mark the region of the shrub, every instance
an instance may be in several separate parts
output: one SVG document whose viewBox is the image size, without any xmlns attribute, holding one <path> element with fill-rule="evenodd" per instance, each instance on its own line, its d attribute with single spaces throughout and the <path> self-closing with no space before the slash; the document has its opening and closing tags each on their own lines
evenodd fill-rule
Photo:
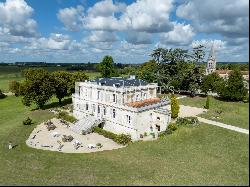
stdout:
<svg viewBox="0 0 250 187">
<path fill-rule="evenodd" d="M 178 116 L 179 111 L 180 107 L 175 95 L 172 95 L 171 98 L 171 117 L 173 118 L 177 118 Z"/>
<path fill-rule="evenodd" d="M 170 129 L 166 129 L 166 130 L 159 133 L 158 137 L 162 138 L 163 137 L 167 135 L 169 135 L 173 133 L 174 132 Z"/>
<path fill-rule="evenodd" d="M 97 148 L 100 148 L 104 146 L 100 143 L 98 143 L 96 144 Z"/>
<path fill-rule="evenodd" d="M 77 120 L 76 119 L 75 117 L 70 115 L 65 111 L 62 111 L 57 114 L 57 118 L 63 119 L 72 123 L 73 123 Z"/>
<path fill-rule="evenodd" d="M 6 96 L 2 91 L 1 89 L 0 92 L 0 99 L 2 99 L 6 97 Z"/>
<path fill-rule="evenodd" d="M 129 135 L 122 134 L 118 135 L 108 131 L 102 129 L 98 127 L 93 127 L 92 130 L 92 132 L 94 132 L 104 136 L 105 137 L 111 139 L 117 143 L 120 144 L 125 145 L 131 142 L 131 136 Z"/>
<path fill-rule="evenodd" d="M 166 129 L 165 134 L 167 135 L 172 134 L 173 131 L 170 129 Z"/>
<path fill-rule="evenodd" d="M 121 134 L 116 137 L 116 142 L 119 144 L 125 145 L 131 142 L 131 136 L 129 135 L 123 134 Z"/>
<path fill-rule="evenodd" d="M 9 82 L 9 89 L 13 94 L 14 92 L 15 96 L 17 96 L 21 95 L 22 91 L 22 87 L 20 83 L 20 82 L 13 80 Z"/>
<path fill-rule="evenodd" d="M 196 117 L 185 117 L 183 118 L 178 118 L 176 122 L 177 125 L 180 126 L 194 126 L 199 124 L 198 118 Z"/>
<path fill-rule="evenodd" d="M 70 142 L 74 139 L 73 136 L 69 135 L 70 136 L 63 135 L 62 141 L 65 142 Z"/>
<path fill-rule="evenodd" d="M 47 127 L 48 131 L 53 130 L 57 127 L 53 124 L 54 123 L 50 121 L 52 120 L 48 120 L 48 121 L 44 123 Z"/>
<path fill-rule="evenodd" d="M 210 101 L 210 97 L 208 95 L 206 101 L 204 108 L 207 109 L 209 109 Z"/>
<path fill-rule="evenodd" d="M 243 102 L 245 103 L 249 103 L 249 95 L 248 94 L 244 97 Z"/>
<path fill-rule="evenodd" d="M 147 132 L 144 132 L 144 136 L 147 136 Z"/>
<path fill-rule="evenodd" d="M 23 125 L 31 125 L 32 124 L 32 120 L 28 117 L 23 121 Z"/>
<path fill-rule="evenodd" d="M 175 123 L 170 123 L 167 128 L 171 130 L 172 131 L 178 130 L 176 129 L 178 128 L 177 125 Z"/>
</svg>

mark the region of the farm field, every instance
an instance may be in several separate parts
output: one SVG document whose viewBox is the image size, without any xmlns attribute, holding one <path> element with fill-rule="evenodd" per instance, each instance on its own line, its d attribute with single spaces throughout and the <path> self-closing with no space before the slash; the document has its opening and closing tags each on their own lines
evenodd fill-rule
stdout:
<svg viewBox="0 0 250 187">
<path fill-rule="evenodd" d="M 26 146 L 25 141 L 35 126 L 45 120 L 52 118 L 54 116 L 46 110 L 32 110 L 24 106 L 21 102 L 21 98 L 12 96 L 0 100 L 0 184 L 3 185 L 249 185 L 249 146 L 248 135 L 204 124 L 194 128 L 180 128 L 173 134 L 154 141 L 142 142 L 136 142 L 123 149 L 87 154 L 69 154 L 39 150 Z M 25 126 L 21 123 L 28 115 L 36 122 L 30 126 Z M 12 150 L 7 150 L 7 145 L 10 140 L 18 146 Z M 57 106 L 53 99 L 49 106 Z"/>
</svg>

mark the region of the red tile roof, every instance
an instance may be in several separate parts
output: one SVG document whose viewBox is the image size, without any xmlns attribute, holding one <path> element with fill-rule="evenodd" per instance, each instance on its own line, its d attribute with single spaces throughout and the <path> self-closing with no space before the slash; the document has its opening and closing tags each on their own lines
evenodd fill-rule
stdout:
<svg viewBox="0 0 250 187">
<path fill-rule="evenodd" d="M 154 104 L 160 102 L 160 98 L 149 98 L 151 99 L 146 99 L 141 101 L 131 102 L 127 104 L 129 106 L 138 108 L 141 107 L 148 105 Z"/>
</svg>

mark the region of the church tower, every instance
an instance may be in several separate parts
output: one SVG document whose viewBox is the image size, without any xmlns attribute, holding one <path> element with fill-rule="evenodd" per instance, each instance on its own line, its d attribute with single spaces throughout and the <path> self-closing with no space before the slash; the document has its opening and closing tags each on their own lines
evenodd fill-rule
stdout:
<svg viewBox="0 0 250 187">
<path fill-rule="evenodd" d="M 207 60 L 206 74 L 209 74 L 215 71 L 216 71 L 216 62 L 215 55 L 214 44 L 213 42 L 210 53 L 209 52 L 208 62 Z"/>
</svg>

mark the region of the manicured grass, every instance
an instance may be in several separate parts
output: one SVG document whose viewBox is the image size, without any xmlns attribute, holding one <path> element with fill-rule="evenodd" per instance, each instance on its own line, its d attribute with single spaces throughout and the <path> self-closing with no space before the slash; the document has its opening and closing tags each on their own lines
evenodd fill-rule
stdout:
<svg viewBox="0 0 250 187">
<path fill-rule="evenodd" d="M 22 105 L 20 98 L 10 96 L 0 101 L 0 184 L 3 185 L 249 185 L 249 146 L 248 135 L 243 134 L 213 126 L 203 124 L 195 128 L 180 128 L 172 134 L 160 139 L 149 142 L 140 142 L 134 143 L 125 148 L 116 150 L 87 154 L 69 154 L 39 150 L 27 147 L 25 141 L 34 127 L 42 121 L 51 118 L 53 115 L 46 110 L 32 111 Z M 29 115 L 36 123 L 30 126 L 24 126 L 21 121 Z M 8 140 L 19 145 L 11 151 L 7 149 Z"/>
<path fill-rule="evenodd" d="M 199 116 L 216 121 L 224 123 L 231 125 L 237 126 L 242 128 L 249 129 L 249 103 L 237 102 L 225 102 L 211 97 L 210 102 L 210 106 L 209 111 L 200 115 Z M 206 100 L 206 97 L 197 97 L 191 98 L 192 97 L 187 97 L 179 100 L 179 104 L 186 105 L 203 108 L 205 104 Z M 215 111 L 219 111 L 219 110 L 223 113 L 219 114 Z M 212 118 L 214 117 L 218 115 L 219 117 L 218 119 Z"/>
</svg>

